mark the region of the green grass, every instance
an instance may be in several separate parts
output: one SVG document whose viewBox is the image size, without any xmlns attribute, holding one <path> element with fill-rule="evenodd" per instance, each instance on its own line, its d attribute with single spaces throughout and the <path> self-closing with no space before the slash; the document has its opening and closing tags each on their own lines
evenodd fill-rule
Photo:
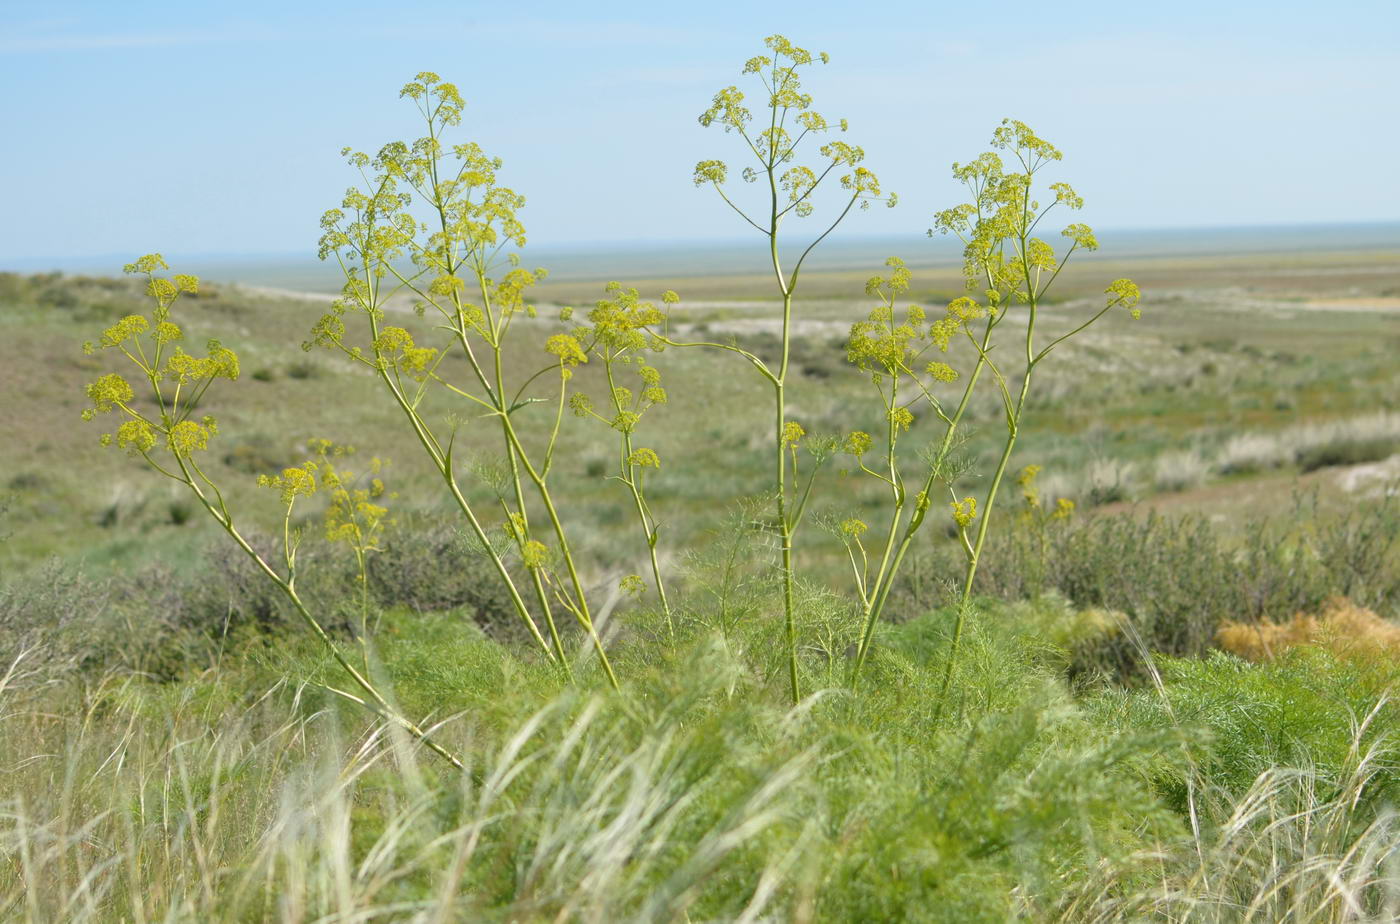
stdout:
<svg viewBox="0 0 1400 924">
<path fill-rule="evenodd" d="M 1383 733 L 1393 666 L 1340 665 L 1306 653 L 1275 667 L 1253 667 L 1229 658 L 1165 665 L 1162 691 L 1073 693 L 1062 672 L 1067 650 L 1047 641 L 1085 632 L 1074 609 L 1053 601 L 1038 606 L 988 607 L 972 623 L 945 710 L 937 697 L 951 614 L 937 611 L 887 634 L 860 697 L 828 687 L 827 659 L 810 652 L 804 661 L 816 693 L 792 709 L 761 617 L 722 631 L 695 616 L 676 646 L 648 639 L 643 618 L 616 645 L 627 696 L 606 693 L 600 677 L 566 690 L 553 672 L 484 637 L 458 615 L 390 612 L 380 647 L 398 703 L 411 715 L 442 723 L 437 734 L 467 756 L 469 771 L 458 776 L 312 685 L 290 686 L 283 676 L 321 676 L 322 655 L 293 636 L 227 653 L 219 666 L 160 683 L 116 672 L 45 682 L 19 665 L 0 692 L 0 763 L 10 768 L 0 819 L 0 914 L 11 920 L 249 919 L 706 920 L 1234 920 L 1247 902 L 1345 913 L 1346 902 L 1378 914 L 1395 889 L 1386 865 L 1396 849 L 1382 801 L 1395 788 L 1394 745 Z M 1321 670 L 1344 697 L 1315 688 Z"/>
</svg>

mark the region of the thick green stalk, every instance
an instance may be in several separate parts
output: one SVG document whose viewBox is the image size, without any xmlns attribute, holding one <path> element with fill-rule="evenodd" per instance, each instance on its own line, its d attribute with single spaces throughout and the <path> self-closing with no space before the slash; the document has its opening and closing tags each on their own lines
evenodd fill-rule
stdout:
<svg viewBox="0 0 1400 924">
<path fill-rule="evenodd" d="M 1033 340 L 1038 306 L 1036 288 L 1027 277 L 1029 310 L 1025 343 L 1026 367 L 1018 399 L 1013 409 L 1008 406 L 1008 436 L 993 479 L 986 496 L 974 546 L 969 557 L 949 651 L 941 684 L 937 714 L 941 716 L 956 659 L 978 565 L 987 535 L 996 496 L 1018 437 L 1020 421 L 1024 410 L 1034 367 Z M 1024 235 L 1021 248 L 1024 254 Z"/>
<path fill-rule="evenodd" d="M 778 209 L 777 184 L 772 163 L 767 169 L 771 192 L 770 255 L 776 279 L 783 296 L 782 341 L 779 371 L 773 382 L 775 401 L 775 478 L 777 513 L 781 542 L 781 575 L 782 579 L 785 634 L 788 656 L 788 668 L 791 698 L 795 705 L 800 701 L 800 692 L 793 585 L 793 526 L 788 520 L 786 493 L 786 449 L 783 438 L 786 421 L 785 386 L 790 360 L 792 300 L 792 285 L 784 279 L 778 252 L 777 234 L 780 217 Z"/>
<path fill-rule="evenodd" d="M 357 545 L 355 551 L 358 569 L 358 579 L 360 587 L 360 641 L 362 653 L 363 666 L 366 673 L 370 671 L 369 658 L 368 599 L 367 566 L 365 550 Z"/>
<path fill-rule="evenodd" d="M 781 561 L 786 645 L 787 643 L 790 692 L 794 705 L 800 700 L 793 585 L 793 529 L 788 519 L 786 499 L 786 459 L 782 436 L 785 413 L 784 389 L 781 376 L 775 387 L 777 424 L 777 512 L 781 541 Z M 783 367 L 785 372 L 787 364 L 787 326 L 785 322 Z"/>
<path fill-rule="evenodd" d="M 866 614 L 866 623 L 852 673 L 852 685 L 854 686 L 867 657 L 874 630 L 882 613 L 891 588 L 915 535 L 921 527 L 928 508 L 931 490 L 940 473 L 939 469 L 949 453 L 959 425 L 968 407 L 978 379 L 986 363 L 986 351 L 989 345 L 993 326 L 990 319 L 983 336 L 979 356 L 970 375 L 958 408 L 948 420 L 944 436 L 919 496 L 920 500 L 907 523 L 897 551 L 889 568 L 877 575 L 876 585 L 870 596 L 874 602 Z"/>
<path fill-rule="evenodd" d="M 403 411 L 421 444 L 438 469 L 455 501 L 470 525 L 477 540 L 490 559 L 505 587 L 516 611 L 529 632 L 551 661 L 557 657 L 539 631 L 502 560 L 491 544 L 486 532 L 458 485 L 447 456 L 443 454 L 415 407 L 407 399 L 382 363 L 375 363 L 377 372 Z M 379 338 L 378 324 L 372 308 L 367 306 L 373 339 Z"/>
</svg>

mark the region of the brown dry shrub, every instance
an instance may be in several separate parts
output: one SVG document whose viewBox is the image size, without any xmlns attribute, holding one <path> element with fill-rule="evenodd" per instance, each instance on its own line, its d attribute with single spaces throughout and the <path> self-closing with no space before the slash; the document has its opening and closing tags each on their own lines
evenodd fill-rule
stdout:
<svg viewBox="0 0 1400 924">
<path fill-rule="evenodd" d="M 1290 620 L 1281 623 L 1269 620 L 1251 623 L 1227 621 L 1218 628 L 1215 641 L 1222 648 L 1252 662 L 1276 657 L 1285 650 L 1303 645 L 1314 645 L 1325 648 L 1339 657 L 1372 657 L 1378 655 L 1400 655 L 1400 627 L 1383 619 L 1373 611 L 1356 605 L 1343 596 L 1327 600 L 1317 615 L 1299 612 Z"/>
</svg>

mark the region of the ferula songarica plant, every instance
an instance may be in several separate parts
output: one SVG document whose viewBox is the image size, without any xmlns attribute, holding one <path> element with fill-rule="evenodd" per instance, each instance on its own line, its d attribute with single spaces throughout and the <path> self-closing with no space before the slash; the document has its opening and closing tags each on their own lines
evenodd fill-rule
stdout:
<svg viewBox="0 0 1400 924">
<path fill-rule="evenodd" d="M 802 69 L 830 60 L 825 52 L 814 54 L 777 34 L 764 39 L 767 52 L 748 59 L 741 72 L 760 88 L 759 121 L 745 104 L 746 96 L 736 85 L 720 90 L 698 120 L 705 126 L 717 125 L 742 139 L 743 181 L 759 186 L 756 205 L 746 209 L 725 190 L 730 168 L 723 160 L 699 161 L 694 172 L 695 185 L 712 187 L 732 210 L 764 238 L 782 308 L 781 348 L 775 366 L 739 349 L 773 391 L 773 478 L 771 491 L 780 546 L 780 566 L 790 693 L 793 703 L 800 699 L 800 690 L 794 595 L 794 540 L 810 490 L 811 479 L 800 493 L 790 463 L 805 433 L 800 423 L 786 418 L 795 297 L 799 276 L 810 254 L 856 207 L 867 208 L 877 200 L 894 207 L 897 196 L 883 192 L 877 176 L 864 165 L 864 149 L 829 135 L 849 128 L 845 118 L 833 124 L 812 108 L 813 98 L 802 89 Z M 804 220 L 817 212 L 817 190 L 840 182 L 831 214 L 824 216 L 789 269 L 779 253 L 782 223 L 789 216 Z M 798 157 L 811 155 L 812 165 L 801 163 Z M 809 150 L 821 138 L 829 138 L 813 152 Z"/>
<path fill-rule="evenodd" d="M 1138 288 L 1123 278 L 1109 284 L 1103 305 L 1043 336 L 1040 316 L 1046 293 L 1071 257 L 1098 246 L 1091 229 L 1076 222 L 1063 227 L 1063 253 L 1035 234 L 1053 211 L 1079 209 L 1082 199 L 1062 181 L 1037 194 L 1038 174 L 1062 155 L 1023 124 L 1008 120 L 993 135 L 993 151 L 953 168 L 970 200 L 936 215 L 934 231 L 962 239 L 967 293 L 937 311 L 901 304 L 911 285 L 911 270 L 897 258 L 865 287 L 876 304 L 851 330 L 847 359 L 871 382 L 879 413 L 843 441 L 810 436 L 787 406 L 798 279 L 815 248 L 857 207 L 896 203 L 866 166 L 861 148 L 829 136 L 847 128 L 816 113 L 799 79 L 805 68 L 827 60 L 774 35 L 742 71 L 762 89 L 757 123 L 738 87 L 722 89 L 699 120 L 737 136 L 748 163 L 741 177 L 758 188 L 758 206 L 749 209 L 728 188 L 729 168 L 718 159 L 699 162 L 693 180 L 712 189 L 763 238 L 781 308 L 781 350 L 768 361 L 736 344 L 676 339 L 667 323 L 675 292 L 648 303 L 635 290 L 613 282 L 582 320 L 565 310 L 542 352 L 511 332 L 537 313 L 529 294 L 546 272 L 522 267 L 515 252 L 525 244 L 524 198 L 501 182 L 502 163 L 471 142 L 450 143 L 446 136 L 461 120 L 464 103 L 456 87 L 425 71 L 402 89 L 425 126 L 421 138 L 384 145 L 375 155 L 344 149 L 360 180 L 322 220 L 320 256 L 337 262 L 345 276 L 341 295 L 315 324 L 305 348 L 330 348 L 373 375 L 430 462 L 480 553 L 487 557 L 536 652 L 571 682 L 576 674 L 556 614 L 572 617 L 606 682 L 621 688 L 589 601 L 588 583 L 550 476 L 576 417 L 615 431 L 616 474 L 637 521 L 655 598 L 673 639 L 683 607 L 668 594 L 658 523 L 646 486 L 660 474 L 667 447 L 642 436 L 642 424 L 667 401 L 656 356 L 668 347 L 706 347 L 743 357 L 771 391 L 771 519 L 780 552 L 773 572 L 782 591 L 781 634 L 788 697 L 801 697 L 794 545 L 824 462 L 843 449 L 859 474 L 879 482 L 890 500 L 874 526 L 849 518 L 838 529 L 848 545 L 861 621 L 850 681 L 860 676 L 901 564 L 930 514 L 942 513 L 964 552 L 965 566 L 947 670 L 951 672 L 999 488 L 1023 426 L 1034 372 L 1053 350 L 1117 307 L 1137 314 Z M 284 502 L 282 562 L 274 566 L 248 543 L 200 458 L 218 432 L 214 420 L 194 413 L 215 381 L 237 379 L 238 357 L 215 341 L 199 356 L 187 353 L 169 311 L 181 294 L 197 291 L 194 276 L 160 277 L 165 262 L 153 254 L 126 268 L 147 277 L 152 314 L 125 318 L 102 335 L 101 348 L 125 354 L 151 396 L 140 405 L 128 380 L 110 373 L 89 386 L 90 416 L 116 411 L 124 420 L 105 440 L 137 454 L 156 471 L 184 485 L 284 595 L 358 688 L 346 693 L 454 761 L 458 760 L 395 710 L 371 679 L 365 566 L 386 521 L 378 482 L 354 485 L 331 443 L 314 443 L 307 464 L 262 478 Z M 332 535 L 351 544 L 361 571 L 360 666 L 356 666 L 296 590 L 298 532 L 292 512 L 301 498 L 330 489 Z M 961 452 L 967 412 L 977 388 L 994 388 L 1004 410 L 1005 434 L 995 471 L 979 494 L 961 489 L 971 465 Z M 816 215 L 818 191 L 830 190 L 826 213 L 786 265 L 779 249 L 784 220 Z M 463 455 L 499 452 L 489 503 L 462 481 Z M 939 431 L 914 464 L 898 448 L 918 418 L 930 415 Z M 413 334 L 392 316 L 412 310 L 433 322 L 431 333 Z M 427 411 L 432 391 L 460 408 L 445 420 Z M 579 389 L 575 372 L 587 363 L 599 372 L 591 394 Z M 629 573 L 621 589 L 641 596 L 648 581 Z"/>
<path fill-rule="evenodd" d="M 575 415 L 600 421 L 618 433 L 618 479 L 629 491 L 649 555 L 656 595 L 673 640 L 675 636 L 675 625 L 658 556 L 659 522 L 646 498 L 646 480 L 649 469 L 659 471 L 662 462 L 656 450 L 636 443 L 636 430 L 649 411 L 668 402 L 660 371 L 647 357 L 648 352 L 661 352 L 665 347 L 661 332 L 668 317 L 652 302 L 641 301 L 638 290 L 611 281 L 605 289 L 609 297 L 598 300 L 587 316 L 588 325 L 577 328 L 571 336 L 582 345 L 585 353 L 600 362 L 605 373 L 607 398 L 602 414 L 589 395 L 577 390 L 569 400 Z M 645 582 L 638 574 L 624 576 L 621 588 L 636 597 L 645 592 Z M 668 306 L 679 303 L 677 292 L 666 290 L 661 301 Z"/>
<path fill-rule="evenodd" d="M 1083 223 L 1069 223 L 1060 231 L 1063 253 L 1035 233 L 1051 212 L 1081 209 L 1083 200 L 1068 183 L 1056 181 L 1037 192 L 1037 175 L 1063 155 L 1023 123 L 1008 118 L 993 132 L 992 150 L 965 164 L 953 164 L 953 176 L 968 188 L 969 201 L 937 213 L 929 233 L 954 234 L 964 245 L 963 273 L 968 294 L 950 301 L 941 316 L 931 320 L 918 305 L 899 311 L 895 300 L 910 288 L 910 271 L 898 258 L 889 259 L 890 277 L 872 277 L 865 290 L 880 301 L 867 320 L 855 323 L 850 334 L 848 358 L 869 376 L 882 402 L 884 447 L 876 470 L 864 462 L 875 441 L 862 431 L 848 437 L 846 450 L 856 456 L 860 470 L 888 486 L 892 512 L 881 539 L 873 573 L 862 537 L 866 525 L 855 520 L 845 529 L 865 621 L 853 668 L 853 679 L 860 674 L 893 580 L 940 490 L 948 493 L 944 505 L 966 560 L 944 682 L 952 669 L 998 492 L 1025 420 L 1034 373 L 1051 352 L 1116 308 L 1139 317 L 1139 288 L 1128 279 L 1115 279 L 1106 287 L 1102 305 L 1073 320 L 1062 334 L 1037 341 L 1037 327 L 1048 290 L 1074 255 L 1099 247 L 1093 231 Z M 956 489 L 969 464 L 954 454 L 973 392 L 987 376 L 1002 401 L 1005 430 L 997 465 L 981 497 L 960 495 Z M 915 410 L 933 414 L 943 432 L 922 456 L 920 471 L 907 477 L 895 454 L 896 442 L 914 421 Z M 938 355 L 955 348 L 971 358 L 971 371 L 962 376 Z M 1015 350 L 996 351 L 1000 341 L 1019 344 Z M 907 490 L 919 485 L 912 499 Z"/>
<path fill-rule="evenodd" d="M 196 294 L 199 282 L 196 276 L 177 274 L 168 278 L 156 274 L 170 268 L 159 254 L 148 254 L 125 266 L 125 273 L 144 276 L 152 307 L 149 315 L 128 315 L 104 331 L 98 341 L 83 344 L 85 353 L 115 351 L 125 358 L 139 384 L 135 387 L 119 373 L 107 373 L 85 388 L 92 405 L 82 413 L 85 420 L 116 413 L 121 423 L 100 438 L 104 445 L 114 445 L 143 460 L 154 471 L 182 485 L 267 578 L 274 583 L 360 692 L 329 689 L 390 721 L 460 768 L 462 761 L 431 739 L 426 731 L 399 713 L 371 679 L 366 655 L 363 668 L 357 668 L 297 591 L 297 555 L 303 533 L 293 526 L 293 512 L 298 500 L 328 488 L 332 493 L 328 530 L 352 531 L 361 556 L 370 550 L 384 514 L 381 506 L 369 503 L 372 485 L 363 498 L 347 492 L 325 441 L 313 441 L 314 458 L 277 476 L 262 476 L 260 483 L 278 491 L 283 505 L 281 562 L 277 565 L 255 549 L 237 525 L 224 493 L 201 461 L 219 430 L 211 414 L 195 415 L 211 388 L 218 380 L 235 381 L 241 374 L 238 355 L 214 339 L 207 342 L 204 356 L 184 351 L 185 331 L 172 320 L 172 309 L 182 294 Z"/>
<path fill-rule="evenodd" d="M 518 317 L 536 315 L 527 292 L 546 272 L 522 268 L 512 248 L 525 245 L 525 228 L 518 216 L 525 199 L 498 180 L 502 163 L 471 142 L 447 146 L 443 133 L 460 122 L 464 102 L 455 86 L 425 71 L 400 92 L 418 108 L 426 134 L 411 143 L 389 142 L 374 156 L 346 148 L 345 156 L 364 184 L 348 191 L 340 207 L 324 213 L 320 256 L 338 260 L 346 280 L 341 297 L 315 327 L 312 343 L 335 349 L 373 370 L 403 414 L 506 589 L 520 619 L 541 651 L 568 672 L 572 669 L 554 617 L 555 604 L 571 614 L 590 639 L 599 664 L 613 687 L 619 686 L 592 615 L 583 578 L 549 482 L 574 368 L 589 357 L 570 333 L 548 339 L 549 361 L 522 383 L 506 382 L 504 354 L 511 329 Z M 454 462 L 458 420 L 443 426 L 428 419 L 421 407 L 427 388 L 442 388 L 465 403 L 470 414 L 495 419 L 507 474 L 499 500 L 506 513 L 502 531 L 508 544 L 498 542 L 460 484 Z M 387 324 L 386 305 L 400 294 L 412 297 L 419 312 L 433 312 L 446 336 L 440 346 L 420 347 L 404 328 Z M 553 425 L 543 446 L 528 446 L 515 417 L 538 406 L 525 390 L 544 374 L 558 381 L 552 403 Z M 534 612 L 517 586 L 504 558 L 512 550 L 529 575 Z M 545 512 L 548 525 L 542 530 L 531 520 L 526 501 L 527 482 Z M 345 324 L 348 314 L 360 316 L 358 337 Z M 444 359 L 455 352 L 466 363 L 445 368 Z"/>
</svg>

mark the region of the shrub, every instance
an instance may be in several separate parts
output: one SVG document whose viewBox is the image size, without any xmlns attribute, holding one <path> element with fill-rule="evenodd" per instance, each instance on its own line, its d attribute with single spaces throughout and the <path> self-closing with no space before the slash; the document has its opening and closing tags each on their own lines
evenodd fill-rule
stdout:
<svg viewBox="0 0 1400 924">
<path fill-rule="evenodd" d="M 1195 487 L 1204 481 L 1209 469 L 1207 464 L 1197 450 L 1177 450 L 1164 452 L 1157 457 L 1154 463 L 1154 486 L 1158 491 L 1175 492 Z"/>
<path fill-rule="evenodd" d="M 293 380 L 306 380 L 320 377 L 322 370 L 320 365 L 309 360 L 298 360 L 286 365 L 286 375 Z M 258 377 L 255 372 L 254 377 Z"/>
<path fill-rule="evenodd" d="M 1302 471 L 1306 473 L 1328 466 L 1353 465 L 1383 460 L 1400 452 L 1400 440 L 1387 437 L 1364 439 L 1343 439 L 1330 443 L 1302 448 L 1296 454 L 1297 463 Z"/>
<path fill-rule="evenodd" d="M 977 593 L 1010 602 L 1057 589 L 1079 607 L 1098 607 L 1125 613 L 1140 641 L 1127 634 L 1079 648 L 1072 670 L 1078 674 L 1103 673 L 1126 680 L 1142 680 L 1142 648 L 1175 656 L 1199 656 L 1213 647 L 1218 626 L 1227 619 L 1251 626 L 1267 620 L 1286 621 L 1301 611 L 1314 612 L 1331 597 L 1342 596 L 1384 615 L 1400 608 L 1400 500 L 1390 497 L 1329 523 L 1317 515 L 1315 499 L 1304 497 L 1289 512 L 1247 523 L 1242 542 L 1227 542 L 1206 516 L 1172 518 L 1156 513 L 1055 519 L 1003 532 L 991 547 L 978 577 Z M 955 554 L 944 548 L 925 553 L 920 586 L 906 582 L 899 603 L 906 613 L 941 604 L 936 577 L 950 575 L 957 567 Z"/>
<path fill-rule="evenodd" d="M 494 578 L 491 567 L 453 520 L 442 516 L 411 514 L 401 517 L 387 537 L 382 550 L 370 558 L 368 572 L 372 594 L 382 607 L 405 606 L 420 612 L 467 608 L 474 614 L 476 623 L 494 634 L 513 632 L 515 615 L 505 591 Z"/>
<path fill-rule="evenodd" d="M 0 677 L 17 659 L 22 660 L 21 676 L 48 681 L 66 671 L 76 670 L 93 661 L 113 638 L 104 623 L 108 598 L 106 583 L 89 579 L 76 568 L 54 561 L 34 573 L 0 586 L 0 663 Z"/>
<path fill-rule="evenodd" d="M 1158 658 L 1164 693 L 1150 688 L 1104 699 L 1102 707 L 1129 709 L 1131 725 L 1140 726 L 1160 722 L 1197 730 L 1197 743 L 1191 750 L 1200 777 L 1235 798 L 1245 793 L 1260 775 L 1280 767 L 1307 768 L 1317 772 L 1321 780 L 1340 780 L 1359 754 L 1375 751 L 1378 773 L 1368 796 L 1378 800 L 1399 795 L 1396 757 L 1400 757 L 1400 744 L 1389 733 L 1399 709 L 1391 694 L 1400 675 L 1400 662 L 1393 657 L 1353 656 L 1341 658 L 1324 649 L 1306 645 L 1281 651 L 1277 657 L 1255 664 L 1219 650 L 1204 658 Z M 1185 778 L 1177 778 L 1165 785 L 1176 805 L 1186 808 Z"/>
</svg>

